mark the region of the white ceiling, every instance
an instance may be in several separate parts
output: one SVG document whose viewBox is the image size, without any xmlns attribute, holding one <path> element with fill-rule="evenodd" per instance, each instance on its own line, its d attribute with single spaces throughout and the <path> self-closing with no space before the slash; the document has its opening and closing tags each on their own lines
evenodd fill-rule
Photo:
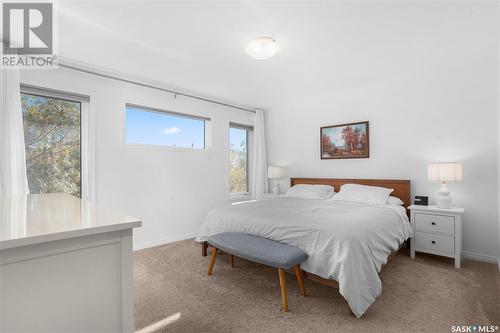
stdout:
<svg viewBox="0 0 500 333">
<path fill-rule="evenodd" d="M 457 54 L 464 51 L 456 38 L 441 34 L 454 29 L 435 29 L 447 25 L 446 16 L 457 11 L 474 14 L 464 3 L 399 2 L 265 2 L 243 1 L 222 2 L 206 1 L 172 2 L 116 1 L 59 1 L 57 7 L 58 12 L 59 54 L 64 57 L 115 70 L 140 76 L 244 105 L 271 108 L 281 99 L 303 93 L 313 98 L 315 93 L 326 94 L 330 91 L 350 91 L 362 80 L 365 84 L 379 80 L 389 71 L 407 70 L 415 59 L 439 56 L 441 45 L 447 43 L 447 50 L 456 49 Z M 250 58 L 242 51 L 245 41 L 257 35 L 270 35 L 276 37 L 282 50 L 274 57 L 260 62 Z M 464 52 L 477 52 L 478 62 L 485 56 L 480 50 L 470 51 Z M 451 58 L 446 62 L 450 66 L 461 66 Z"/>
</svg>

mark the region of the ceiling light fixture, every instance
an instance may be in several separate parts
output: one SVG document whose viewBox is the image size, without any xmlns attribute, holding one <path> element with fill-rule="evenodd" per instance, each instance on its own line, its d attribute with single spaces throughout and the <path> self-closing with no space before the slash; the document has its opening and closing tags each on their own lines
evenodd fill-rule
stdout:
<svg viewBox="0 0 500 333">
<path fill-rule="evenodd" d="M 260 36 L 262 37 L 256 37 L 249 40 L 246 44 L 244 49 L 247 55 L 256 60 L 261 60 L 270 58 L 276 54 L 279 50 L 279 46 L 277 42 L 274 38 L 270 37 Z"/>
</svg>

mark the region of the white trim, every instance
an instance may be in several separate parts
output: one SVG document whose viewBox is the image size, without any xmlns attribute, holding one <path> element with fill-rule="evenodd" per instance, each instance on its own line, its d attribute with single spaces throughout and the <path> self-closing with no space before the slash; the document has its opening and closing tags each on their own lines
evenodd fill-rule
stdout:
<svg viewBox="0 0 500 333">
<path fill-rule="evenodd" d="M 134 245 L 134 251 L 150 248 L 167 244 L 184 240 L 191 239 L 196 237 L 196 233 L 188 233 L 186 234 L 176 235 L 156 240 L 139 243 Z M 467 251 L 462 251 L 462 257 L 467 259 L 485 262 L 490 262 L 494 263 L 497 262 L 499 271 L 500 273 L 500 258 L 496 258 L 495 256 L 480 254 L 475 253 Z"/>
<path fill-rule="evenodd" d="M 55 93 L 62 93 L 66 92 L 70 95 L 75 96 L 80 96 L 92 98 L 91 90 L 86 87 L 85 88 L 81 87 L 78 88 L 78 94 L 73 89 L 69 90 L 67 86 L 49 81 L 44 80 L 44 77 L 41 76 L 35 80 L 31 79 L 25 80 L 27 79 L 22 79 L 20 83 L 22 88 L 22 86 L 33 88 L 35 87 L 47 91 L 51 91 Z"/>
<path fill-rule="evenodd" d="M 227 143 L 227 153 L 226 155 L 227 159 L 226 164 L 227 193 L 227 199 L 233 202 L 242 201 L 246 201 L 252 198 L 252 194 L 250 190 L 251 178 L 251 162 L 253 158 L 253 125 L 246 124 L 229 121 L 227 124 Z M 230 133 L 231 128 L 241 129 L 246 131 L 247 151 L 247 192 L 239 192 L 231 193 L 230 189 Z"/>
<path fill-rule="evenodd" d="M 123 142 L 122 146 L 124 147 L 122 148 L 139 149 L 144 149 L 163 150 L 181 152 L 189 152 L 208 153 L 210 152 L 210 148 L 196 148 L 180 147 L 164 145 L 152 144 L 127 143 Z"/>
<path fill-rule="evenodd" d="M 122 332 L 134 332 L 134 320 L 133 275 L 133 253 L 132 249 L 133 239 L 133 233 L 132 229 L 121 230 L 120 245 L 121 251 L 120 265 L 121 263 L 121 280 L 122 320 Z"/>
<path fill-rule="evenodd" d="M 213 146 L 214 148 L 214 141 L 212 133 L 212 121 L 210 118 L 209 120 L 204 122 L 205 127 L 204 133 L 205 131 L 204 146 L 204 151 L 208 151 L 210 154 Z"/>
<path fill-rule="evenodd" d="M 465 258 L 473 260 L 485 262 L 496 263 L 498 259 L 497 258 L 497 257 L 490 255 L 480 254 L 472 252 L 466 251 L 462 251 L 462 257 Z M 500 265 L 500 260 L 499 263 Z"/>
<path fill-rule="evenodd" d="M 236 194 L 232 193 L 234 194 L 230 194 L 230 198 L 227 200 L 232 204 L 245 202 L 252 201 L 252 197 L 250 193 L 240 193 Z"/>
<path fill-rule="evenodd" d="M 210 153 L 212 145 L 212 119 L 208 117 L 199 116 L 191 114 L 181 113 L 158 108 L 147 107 L 132 103 L 126 103 L 122 111 L 121 142 L 121 147 L 127 149 L 127 148 L 144 149 L 153 149 L 180 152 L 191 152 Z M 127 117 L 127 107 L 131 107 L 144 112 L 158 113 L 164 115 L 203 121 L 204 127 L 204 148 L 177 147 L 175 146 L 155 144 L 139 143 L 127 143 L 126 140 L 127 127 L 126 129 Z"/>
<path fill-rule="evenodd" d="M 135 251 L 149 248 L 163 245 L 167 244 L 184 240 L 191 239 L 196 237 L 196 233 L 191 233 L 183 234 L 179 235 L 175 235 L 160 239 L 151 241 L 143 242 L 135 244 L 134 245 L 133 249 Z"/>
<path fill-rule="evenodd" d="M 77 102 L 80 103 L 80 132 L 81 140 L 80 144 L 81 158 L 81 198 L 96 202 L 97 200 L 96 189 L 95 146 L 95 114 L 92 107 L 90 94 L 72 92 L 64 90 L 64 87 L 46 83 L 38 84 L 23 80 L 20 84 L 21 92 L 49 97 Z"/>
<path fill-rule="evenodd" d="M 253 131 L 253 125 L 241 124 L 242 123 L 232 122 L 230 120 L 229 125 L 229 127 L 232 128 L 240 129 L 248 131 Z"/>
<path fill-rule="evenodd" d="M 24 93 L 46 97 L 51 97 L 64 100 L 76 102 L 90 102 L 90 96 L 82 94 L 56 89 L 40 87 L 40 86 L 31 84 L 21 83 L 21 89 Z"/>
<path fill-rule="evenodd" d="M 94 113 L 90 103 L 85 101 L 81 103 L 81 184 L 81 197 L 84 199 L 95 202 L 97 201 L 96 179 L 95 144 L 95 113 Z"/>
<path fill-rule="evenodd" d="M 155 113 L 177 117 L 190 119 L 202 121 L 211 121 L 211 118 L 209 117 L 200 116 L 187 113 L 183 113 L 175 111 L 158 108 L 152 107 L 136 104 L 130 103 L 126 103 L 125 105 L 125 109 L 130 108 L 139 110 L 139 111 Z"/>
<path fill-rule="evenodd" d="M 230 193 L 230 199 L 233 199 L 246 198 L 250 196 L 250 192 L 233 192 L 235 193 Z"/>
</svg>

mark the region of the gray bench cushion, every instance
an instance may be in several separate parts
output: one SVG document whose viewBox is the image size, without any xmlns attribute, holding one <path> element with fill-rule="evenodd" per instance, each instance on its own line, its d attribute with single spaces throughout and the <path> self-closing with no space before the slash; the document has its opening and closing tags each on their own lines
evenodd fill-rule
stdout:
<svg viewBox="0 0 500 333">
<path fill-rule="evenodd" d="M 217 248 L 223 251 L 248 260 L 277 268 L 289 269 L 296 265 L 301 263 L 307 258 L 307 254 L 302 250 L 296 247 L 248 234 L 226 232 L 213 235 L 208 237 L 208 243 Z"/>
</svg>

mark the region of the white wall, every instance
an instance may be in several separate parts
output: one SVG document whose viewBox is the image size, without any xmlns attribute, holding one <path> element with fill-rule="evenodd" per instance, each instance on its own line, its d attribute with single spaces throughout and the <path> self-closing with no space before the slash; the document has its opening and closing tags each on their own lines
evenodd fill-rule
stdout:
<svg viewBox="0 0 500 333">
<path fill-rule="evenodd" d="M 341 4 L 343 19 L 330 28 L 336 39 L 323 41 L 338 46 L 336 54 L 310 54 L 310 58 L 304 57 L 304 70 L 314 68 L 317 72 L 315 77 L 308 77 L 307 81 L 296 80 L 294 88 L 283 89 L 279 102 L 275 103 L 267 115 L 268 151 L 270 164 L 288 166 L 288 175 L 294 177 L 382 178 L 411 179 L 412 195 L 429 195 L 433 203 L 440 185 L 427 182 L 427 163 L 437 161 L 459 161 L 463 163 L 464 183 L 449 185 L 456 205 L 465 207 L 463 249 L 465 255 L 495 261 L 499 254 L 498 223 L 498 124 L 497 120 L 498 100 L 498 3 L 445 2 L 435 3 L 425 2 L 401 3 L 387 2 L 369 5 L 365 3 Z M 370 121 L 370 159 L 319 160 L 319 127 L 365 120 Z M 288 186 L 288 180 L 283 180 L 282 186 Z"/>
<path fill-rule="evenodd" d="M 426 182 L 427 162 L 456 160 L 464 163 L 464 183 L 450 185 L 456 204 L 466 206 L 463 247 L 465 254 L 492 260 L 499 255 L 498 130 L 498 26 L 499 10 L 497 2 L 358 1 L 352 2 L 334 2 L 294 3 L 288 6 L 266 3 L 273 25 L 238 25 L 247 35 L 261 29 L 276 31 L 283 47 L 278 55 L 266 62 L 239 63 L 224 73 L 235 73 L 235 80 L 222 79 L 215 82 L 222 91 L 236 91 L 248 102 L 266 107 L 268 155 L 270 164 L 287 165 L 290 176 L 331 177 L 401 178 L 411 179 L 413 194 L 430 195 L 433 202 L 439 185 Z M 96 116 L 97 194 L 99 202 L 144 219 L 144 227 L 136 233 L 136 245 L 192 235 L 208 208 L 226 199 L 227 183 L 226 129 L 228 121 L 250 122 L 250 114 L 214 105 L 182 99 L 174 100 L 171 95 L 127 84 L 63 70 L 46 72 L 32 71 L 24 72 L 22 78 L 39 84 L 90 95 Z M 214 144 L 211 154 L 125 147 L 121 144 L 124 106 L 126 102 L 213 116 Z M 354 160 L 319 160 L 319 126 L 363 120 L 370 120 L 370 158 Z M 226 42 L 232 38 L 220 40 L 224 46 L 216 58 L 228 54 L 228 62 L 239 53 Z"/>
<path fill-rule="evenodd" d="M 228 197 L 228 123 L 233 122 L 250 125 L 252 121 L 251 113 L 219 105 L 182 97 L 174 98 L 172 94 L 131 84 L 64 69 L 43 71 L 39 70 L 29 70 L 21 73 L 21 82 L 90 96 L 90 110 L 95 116 L 95 126 L 96 191 L 98 203 L 143 220 L 143 226 L 134 232 L 134 248 L 140 248 L 155 245 L 170 241 L 193 237 L 208 210 L 214 206 L 226 201 Z M 141 105 L 211 118 L 212 136 L 212 147 L 209 151 L 182 151 L 166 148 L 135 148 L 124 145 L 124 112 L 126 103 Z"/>
</svg>

